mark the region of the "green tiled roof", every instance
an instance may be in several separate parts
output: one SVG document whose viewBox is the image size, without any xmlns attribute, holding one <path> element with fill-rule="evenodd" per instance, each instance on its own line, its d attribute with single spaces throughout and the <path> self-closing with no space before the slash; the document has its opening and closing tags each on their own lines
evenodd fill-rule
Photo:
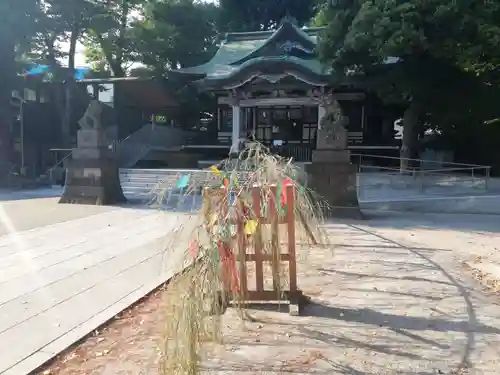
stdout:
<svg viewBox="0 0 500 375">
<path fill-rule="evenodd" d="M 267 39 L 255 39 L 257 40 L 237 41 L 232 41 L 230 42 L 224 41 L 214 57 L 207 63 L 198 66 L 181 69 L 179 70 L 186 73 L 198 74 L 217 75 L 230 73 L 233 69 L 237 69 L 237 67 L 231 67 L 231 64 L 245 57 L 263 45 Z"/>
<path fill-rule="evenodd" d="M 286 61 L 299 65 L 303 68 L 307 68 L 312 73 L 318 75 L 324 75 L 324 70 L 321 64 L 317 59 L 311 58 L 304 59 L 284 54 L 276 56 L 259 56 L 259 51 L 281 36 L 280 33 L 288 33 L 294 41 L 303 42 L 314 49 L 317 43 L 317 38 L 320 28 L 301 29 L 293 24 L 285 22 L 275 31 L 265 31 L 227 34 L 224 41 L 215 55 L 209 62 L 198 66 L 180 69 L 176 72 L 190 74 L 203 75 L 209 80 L 225 79 L 245 68 L 245 69 L 255 64 L 268 60 L 269 62 Z"/>
</svg>

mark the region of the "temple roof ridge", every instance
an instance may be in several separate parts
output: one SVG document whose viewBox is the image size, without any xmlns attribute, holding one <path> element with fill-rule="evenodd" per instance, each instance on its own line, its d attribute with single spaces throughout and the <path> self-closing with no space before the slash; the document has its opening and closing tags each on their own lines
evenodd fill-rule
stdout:
<svg viewBox="0 0 500 375">
<path fill-rule="evenodd" d="M 216 79 L 232 76 L 241 69 L 246 69 L 250 66 L 259 66 L 267 60 L 271 66 L 279 61 L 284 61 L 301 66 L 301 69 L 308 67 L 311 73 L 322 74 L 321 64 L 315 57 L 314 53 L 321 28 L 300 28 L 291 17 L 285 17 L 275 30 L 227 33 L 218 50 L 211 60 L 201 65 L 177 70 L 178 72 L 204 76 Z M 268 51 L 275 51 L 279 55 L 273 56 L 273 52 Z M 300 58 L 297 54 L 304 56 Z"/>
<path fill-rule="evenodd" d="M 280 22 L 280 26 L 284 24 L 285 23 L 290 23 L 298 27 L 298 22 L 296 18 L 294 17 L 287 11 L 286 15 L 284 16 Z"/>
<path fill-rule="evenodd" d="M 270 38 L 279 31 L 289 25 L 296 29 L 299 33 L 303 33 L 310 37 L 312 36 L 316 36 L 320 31 L 324 30 L 324 27 L 299 27 L 298 24 L 291 19 L 283 18 L 282 20 L 275 29 L 256 31 L 235 32 L 225 33 L 224 41 L 228 42 L 250 40 L 268 39 Z"/>
</svg>

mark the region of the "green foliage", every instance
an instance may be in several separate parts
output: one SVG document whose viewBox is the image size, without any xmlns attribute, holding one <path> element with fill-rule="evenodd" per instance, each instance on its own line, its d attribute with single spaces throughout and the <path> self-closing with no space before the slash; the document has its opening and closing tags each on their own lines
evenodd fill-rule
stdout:
<svg viewBox="0 0 500 375">
<path fill-rule="evenodd" d="M 319 52 L 322 59 L 332 63 L 337 73 L 366 83 L 370 89 L 376 89 L 385 100 L 406 102 L 415 115 L 405 118 L 405 134 L 412 133 L 403 140 L 404 146 L 411 147 L 417 132 L 411 129 L 415 126 L 430 120 L 432 125 L 447 128 L 456 127 L 461 123 L 489 118 L 492 112 L 491 103 L 498 98 L 496 91 L 485 86 L 480 67 L 491 63 L 494 55 L 498 55 L 500 29 L 495 19 L 498 15 L 498 1 L 480 0 L 416 0 L 412 1 L 390 0 L 335 0 L 324 4 L 314 22 L 326 26 Z M 386 64 L 391 58 L 393 63 Z"/>
<path fill-rule="evenodd" d="M 134 61 L 136 54 L 134 32 L 133 34 L 132 25 L 137 17 L 140 17 L 142 8 L 146 0 L 92 0 L 97 11 L 86 30 L 84 42 L 88 50 L 86 55 L 87 61 L 95 68 L 108 70 L 113 76 L 120 77 L 125 76 L 130 63 Z"/>
<path fill-rule="evenodd" d="M 27 43 L 31 36 L 35 34 L 38 27 L 37 22 L 41 11 L 39 0 L 2 0 L 0 3 L 0 13 L 2 16 L 2 22 L 0 22 L 0 53 L 2 57 L 0 60 L 0 81 L 4 87 L 6 82 L 11 89 L 15 80 L 17 68 L 16 61 L 16 57 L 22 54 L 27 48 Z"/>
<path fill-rule="evenodd" d="M 428 94 L 428 89 L 433 87 L 434 80 L 439 79 L 450 68 L 458 67 L 462 70 L 467 63 L 479 62 L 479 58 L 485 50 L 492 50 L 492 45 L 499 46 L 500 36 L 500 28 L 494 24 L 490 9 L 495 2 L 484 0 L 471 1 L 467 0 L 421 0 L 411 1 L 383 0 L 376 1 L 356 0 L 337 0 L 324 5 L 316 19 L 316 23 L 322 23 L 326 25 L 325 37 L 320 47 L 320 54 L 324 60 L 332 61 L 335 67 L 343 72 L 353 68 L 367 74 L 372 73 L 375 64 L 379 64 L 395 56 L 405 68 L 394 71 L 398 78 L 406 78 L 404 85 L 410 95 Z M 398 91 L 405 92 L 401 86 Z"/>
<path fill-rule="evenodd" d="M 0 0 L 0 14 L 2 18 L 0 25 L 0 138 L 0 184 L 10 168 L 9 162 L 10 140 L 10 130 L 12 118 L 11 109 L 11 102 L 12 92 L 18 85 L 17 75 L 19 67 L 17 57 L 26 47 L 26 41 L 34 34 L 37 27 L 36 21 L 40 11 L 40 3 L 36 0 Z"/>
<path fill-rule="evenodd" d="M 308 24 L 315 13 L 316 0 L 247 0 L 243 1 L 239 0 L 220 0 L 220 14 L 219 23 L 222 31 L 248 31 L 267 30 L 276 26 L 282 18 L 288 15 L 296 19 L 300 25 Z"/>
<path fill-rule="evenodd" d="M 216 7 L 212 4 L 200 3 L 189 0 L 169 0 L 171 1 L 151 2 L 145 9 L 145 18 L 135 23 L 133 30 L 138 60 L 144 64 L 151 67 L 160 74 L 164 73 L 167 69 L 197 65 L 207 61 L 215 52 L 215 43 L 217 32 L 215 21 Z"/>
<path fill-rule="evenodd" d="M 0 3 L 0 13 L 2 16 L 2 21 L 0 24 L 0 42 L 5 42 L 9 41 L 19 45 L 26 37 L 31 35 L 36 29 L 36 20 L 40 10 L 40 0 L 2 0 Z"/>
</svg>

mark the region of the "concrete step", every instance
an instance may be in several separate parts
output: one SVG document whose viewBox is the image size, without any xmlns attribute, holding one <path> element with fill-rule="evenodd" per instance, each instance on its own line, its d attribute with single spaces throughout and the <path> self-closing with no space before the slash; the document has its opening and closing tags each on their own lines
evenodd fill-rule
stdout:
<svg viewBox="0 0 500 375">
<path fill-rule="evenodd" d="M 199 174 L 200 170 L 186 170 L 164 169 L 120 169 L 120 178 L 123 192 L 127 198 L 132 199 L 149 200 L 153 199 L 157 194 L 162 192 L 162 189 L 166 189 L 174 187 L 181 175 L 197 173 Z M 160 189 L 159 192 L 154 193 L 153 190 L 156 188 Z"/>
<path fill-rule="evenodd" d="M 402 198 L 389 200 L 379 199 L 381 200 L 366 201 L 360 200 L 360 207 L 365 210 L 382 211 L 423 212 L 421 213 L 475 214 L 487 214 L 500 215 L 500 195 L 481 195 L 477 196 L 471 195 L 467 196 L 463 195 L 461 196 L 440 196 L 432 197 Z"/>
<path fill-rule="evenodd" d="M 176 181 L 179 179 L 174 179 L 166 177 L 160 177 L 156 178 L 121 178 L 120 181 L 124 184 L 155 184 L 163 182 L 169 182 L 171 183 Z"/>
</svg>

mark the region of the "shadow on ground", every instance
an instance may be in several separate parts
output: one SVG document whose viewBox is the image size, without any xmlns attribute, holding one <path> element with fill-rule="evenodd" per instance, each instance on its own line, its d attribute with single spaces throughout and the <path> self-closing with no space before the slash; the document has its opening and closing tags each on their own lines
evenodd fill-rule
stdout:
<svg viewBox="0 0 500 375">
<path fill-rule="evenodd" d="M 353 322 L 382 327 L 386 327 L 392 330 L 403 332 L 403 330 L 414 331 L 460 332 L 464 333 L 469 332 L 474 332 L 484 334 L 500 334 L 500 329 L 477 323 L 473 325 L 468 321 L 458 321 L 443 319 L 418 317 L 414 317 L 395 314 L 382 313 L 368 308 L 360 309 L 337 308 L 316 303 L 312 303 L 304 308 L 303 316 L 317 317 L 333 319 L 348 322 Z"/>
</svg>

